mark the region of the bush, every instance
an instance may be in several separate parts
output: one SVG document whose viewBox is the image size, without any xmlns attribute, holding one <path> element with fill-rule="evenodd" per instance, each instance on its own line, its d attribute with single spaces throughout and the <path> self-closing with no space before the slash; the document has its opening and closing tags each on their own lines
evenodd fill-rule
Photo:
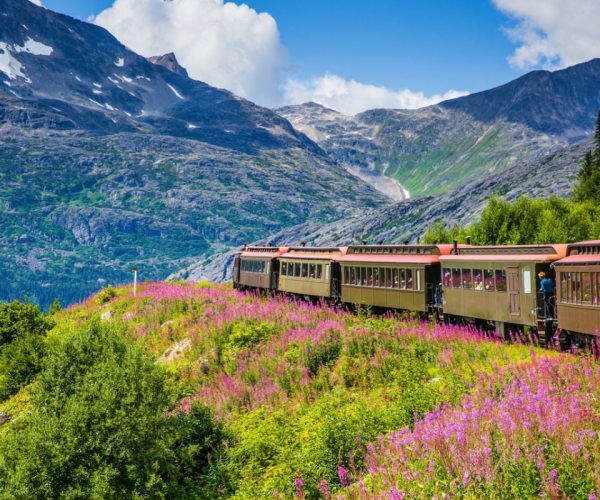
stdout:
<svg viewBox="0 0 600 500">
<path fill-rule="evenodd" d="M 58 498 L 177 497 L 198 495 L 198 479 L 208 464 L 208 453 L 215 450 L 222 432 L 207 409 L 192 406 L 187 413 L 169 412 L 169 397 L 165 372 L 148 357 L 135 342 L 127 338 L 123 330 L 110 325 L 93 323 L 51 347 L 45 370 L 38 376 L 38 387 L 32 398 L 33 410 L 30 415 L 14 423 L 11 432 L 0 438 L 0 493 L 9 498 Z"/>
<path fill-rule="evenodd" d="M 96 300 L 98 305 L 102 305 L 107 303 L 115 297 L 117 296 L 117 290 L 110 285 L 106 286 L 108 287 L 99 292 Z"/>
<path fill-rule="evenodd" d="M 11 303 L 0 303 L 0 347 L 11 342 L 17 337 L 32 334 L 42 336 L 55 325 L 52 319 L 45 315 L 41 312 L 39 306 L 26 302 L 15 301 Z"/>
<path fill-rule="evenodd" d="M 37 373 L 42 369 L 44 357 L 46 352 L 46 345 L 43 338 L 34 334 L 28 334 L 17 338 L 12 342 L 4 346 L 0 353 L 0 402 L 17 393 L 22 387 L 32 382 Z"/>
</svg>

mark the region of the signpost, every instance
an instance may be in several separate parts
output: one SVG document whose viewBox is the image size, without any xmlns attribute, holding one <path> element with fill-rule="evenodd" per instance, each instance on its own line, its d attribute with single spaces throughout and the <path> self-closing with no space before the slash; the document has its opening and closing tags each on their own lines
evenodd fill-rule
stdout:
<svg viewBox="0 0 600 500">
<path fill-rule="evenodd" d="M 131 269 L 134 275 L 133 286 L 133 295 L 135 298 L 137 291 L 137 271 L 138 271 L 137 267 L 132 267 Z"/>
</svg>

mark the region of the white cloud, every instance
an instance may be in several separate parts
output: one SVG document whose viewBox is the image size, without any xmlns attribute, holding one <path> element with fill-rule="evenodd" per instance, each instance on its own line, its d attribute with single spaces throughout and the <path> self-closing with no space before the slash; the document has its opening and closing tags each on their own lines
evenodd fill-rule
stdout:
<svg viewBox="0 0 600 500">
<path fill-rule="evenodd" d="M 406 89 L 398 90 L 391 90 L 387 88 L 344 79 L 335 75 L 329 74 L 309 81 L 289 80 L 286 86 L 285 98 L 288 103 L 293 104 L 312 101 L 346 114 L 351 115 L 370 109 L 381 108 L 413 109 L 435 104 L 443 100 L 459 97 L 467 94 L 467 92 L 451 90 L 443 94 L 427 96 L 422 92 L 417 92 Z"/>
<path fill-rule="evenodd" d="M 466 93 L 450 91 L 442 95 L 426 96 L 421 92 L 406 90 L 395 91 L 330 75 L 308 80 L 287 79 L 287 52 L 281 43 L 276 21 L 267 13 L 259 13 L 243 4 L 226 3 L 222 0 L 115 0 L 113 5 L 91 20 L 107 29 L 129 48 L 146 57 L 174 52 L 182 66 L 186 68 L 191 77 L 228 90 L 263 105 L 274 107 L 284 104 L 297 104 L 311 100 L 349 114 L 375 108 L 418 108 Z"/>
<path fill-rule="evenodd" d="M 551 69 L 573 65 L 600 56 L 600 31 L 598 22 L 600 18 L 600 0 L 545 0 L 541 1 L 521 0 L 492 0 L 497 7 L 517 20 L 517 26 L 507 30 L 508 36 L 520 45 L 509 58 L 510 64 L 518 68 L 527 68 L 539 66 Z"/>
<path fill-rule="evenodd" d="M 136 52 L 147 57 L 171 52 L 175 53 L 181 65 L 187 69 L 191 77 L 225 89 L 264 105 L 277 105 L 280 101 L 280 84 L 286 63 L 286 52 L 280 41 L 278 27 L 273 17 L 265 13 L 259 13 L 245 5 L 238 5 L 217 0 L 115 0 L 113 5 L 98 15 L 93 21 L 111 32 L 123 43 Z"/>
</svg>

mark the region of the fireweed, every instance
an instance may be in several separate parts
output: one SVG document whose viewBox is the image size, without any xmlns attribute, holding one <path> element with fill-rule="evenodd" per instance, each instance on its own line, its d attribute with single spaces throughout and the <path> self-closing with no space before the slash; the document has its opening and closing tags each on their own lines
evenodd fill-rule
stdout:
<svg viewBox="0 0 600 500">
<path fill-rule="evenodd" d="M 376 318 L 321 304 L 312 304 L 281 296 L 271 297 L 236 291 L 221 285 L 207 287 L 188 284 L 142 283 L 135 299 L 128 288 L 117 289 L 117 296 L 99 309 L 112 311 L 112 320 L 126 322 L 137 339 L 175 374 L 180 410 L 185 412 L 193 399 L 207 404 L 224 423 L 232 436 L 222 462 L 214 465 L 224 494 L 245 497 L 374 497 L 389 498 L 442 496 L 445 492 L 461 496 L 504 496 L 587 497 L 599 488 L 598 462 L 598 366 L 590 359 L 553 353 L 525 345 L 529 338 L 508 346 L 472 328 L 427 323 L 390 314 Z M 64 313 L 82 321 L 99 310 L 94 298 Z"/>
</svg>

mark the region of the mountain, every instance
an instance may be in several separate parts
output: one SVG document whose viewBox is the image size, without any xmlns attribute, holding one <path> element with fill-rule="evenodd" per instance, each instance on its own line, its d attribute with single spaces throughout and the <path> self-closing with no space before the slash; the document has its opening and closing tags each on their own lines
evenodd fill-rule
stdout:
<svg viewBox="0 0 600 500">
<path fill-rule="evenodd" d="M 489 174 L 496 174 L 515 165 L 534 162 L 561 148 L 585 138 L 592 133 L 597 111 L 600 107 L 600 58 L 558 71 L 534 71 L 503 86 L 416 110 L 372 110 L 353 116 L 346 116 L 314 103 L 282 108 L 277 111 L 296 127 L 314 140 L 334 158 L 343 164 L 366 172 L 374 171 L 397 180 L 414 196 L 442 193 Z"/>
<path fill-rule="evenodd" d="M 491 193 L 512 201 L 523 195 L 546 198 L 551 194 L 558 196 L 569 196 L 578 171 L 581 159 L 591 147 L 591 139 L 587 138 L 559 150 L 538 161 L 516 165 L 494 175 L 488 175 L 440 195 L 425 196 L 375 209 L 353 212 L 347 217 L 324 225 L 307 222 L 294 227 L 290 227 L 254 243 L 260 245 L 298 246 L 301 242 L 315 246 L 341 246 L 360 243 L 367 241 L 372 244 L 400 244 L 408 241 L 415 242 L 434 221 L 442 220 L 447 224 L 467 225 L 475 220 L 486 206 Z M 198 261 L 174 274 L 171 278 L 195 280 L 203 279 L 218 280 L 229 279 L 234 252 L 216 254 L 203 261 Z"/>
<path fill-rule="evenodd" d="M 138 265 L 141 279 L 159 279 L 197 260 L 310 220 L 323 225 L 351 212 L 385 205 L 389 200 L 332 161 L 321 148 L 277 114 L 225 91 L 188 78 L 173 56 L 168 54 L 150 61 L 130 51 L 105 30 L 37 6 L 26 0 L 0 0 L 0 276 L 0 301 L 25 296 L 46 306 L 56 296 L 64 303 L 77 302 L 107 283 L 117 284 L 130 279 L 130 266 Z"/>
</svg>

